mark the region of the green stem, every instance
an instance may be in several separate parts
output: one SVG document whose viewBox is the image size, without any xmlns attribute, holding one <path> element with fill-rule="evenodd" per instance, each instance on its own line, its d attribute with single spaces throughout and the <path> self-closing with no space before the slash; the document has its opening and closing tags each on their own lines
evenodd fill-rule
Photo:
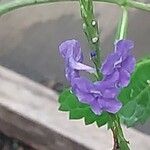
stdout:
<svg viewBox="0 0 150 150">
<path fill-rule="evenodd" d="M 130 150 L 130 148 L 128 146 L 129 142 L 125 139 L 122 128 L 121 126 L 119 117 L 116 115 L 111 115 L 111 117 L 115 117 L 113 124 L 111 128 L 113 135 L 114 141 L 114 145 L 113 150 Z"/>
<path fill-rule="evenodd" d="M 68 1 L 78 1 L 76 0 L 13 0 L 8 2 L 7 2 L 3 4 L 0 4 L 0 15 L 2 15 L 9 12 L 22 7 L 33 5 L 35 5 L 47 3 L 59 2 Z M 150 11 L 150 4 L 144 4 L 146 3 L 137 2 L 132 0 L 128 0 L 125 4 L 124 1 L 126 0 L 120 0 L 122 1 L 118 0 L 93 0 L 99 2 L 104 2 L 120 5 L 125 5 L 132 8 L 140 9 L 146 11 Z"/>
<path fill-rule="evenodd" d="M 120 26 L 120 30 L 118 40 L 124 39 L 126 37 L 128 25 L 128 11 L 126 7 L 122 6 L 123 11 L 122 18 Z"/>
<path fill-rule="evenodd" d="M 81 15 L 83 22 L 83 29 L 86 36 L 87 37 L 90 48 L 95 54 L 95 56 L 91 58 L 94 64 L 96 69 L 98 81 L 99 80 L 101 79 L 101 75 L 99 70 L 100 66 L 100 45 L 98 24 L 95 18 L 93 10 L 93 1 L 91 0 L 80 0 L 80 5 Z"/>
<path fill-rule="evenodd" d="M 143 10 L 146 11 L 150 11 L 150 4 L 146 4 L 144 3 L 131 0 L 129 0 L 127 4 L 128 7 L 130 7 Z"/>
</svg>

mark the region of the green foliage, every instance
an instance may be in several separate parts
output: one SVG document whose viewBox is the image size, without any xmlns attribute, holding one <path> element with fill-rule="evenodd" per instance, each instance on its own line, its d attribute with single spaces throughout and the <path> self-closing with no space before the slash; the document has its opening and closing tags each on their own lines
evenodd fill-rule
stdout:
<svg viewBox="0 0 150 150">
<path fill-rule="evenodd" d="M 107 112 L 100 114 L 102 115 L 95 115 L 91 110 L 89 106 L 89 105 L 81 103 L 77 98 L 71 91 L 67 89 L 68 90 L 64 90 L 61 94 L 59 98 L 59 101 L 60 105 L 59 110 L 64 111 L 69 111 L 69 118 L 72 119 L 79 119 L 84 118 L 85 125 L 88 125 L 96 122 L 97 126 L 100 127 L 108 123 L 108 122 L 110 123 L 111 121 L 108 113 L 105 113 Z"/>
<path fill-rule="evenodd" d="M 127 142 L 125 141 L 121 141 L 119 142 L 120 150 L 130 150 L 130 149 Z"/>
<path fill-rule="evenodd" d="M 149 118 L 150 110 L 150 58 L 146 58 L 148 59 L 143 59 L 143 60 L 137 63 L 135 71 L 132 76 L 129 86 L 123 89 L 120 94 L 119 99 L 123 102 L 124 106 L 120 111 L 120 113 L 119 113 L 122 120 L 128 127 L 133 126 L 136 124 L 141 123 L 143 124 Z"/>
</svg>

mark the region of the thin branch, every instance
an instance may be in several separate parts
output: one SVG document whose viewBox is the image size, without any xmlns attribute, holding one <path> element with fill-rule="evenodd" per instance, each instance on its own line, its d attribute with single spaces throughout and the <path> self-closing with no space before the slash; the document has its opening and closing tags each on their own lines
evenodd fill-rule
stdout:
<svg viewBox="0 0 150 150">
<path fill-rule="evenodd" d="M 111 150 L 119 150 L 119 144 L 118 139 L 116 133 L 115 128 L 112 127 L 111 129 L 113 134 L 114 144 L 113 149 Z"/>
<path fill-rule="evenodd" d="M 128 11 L 126 7 L 122 7 L 123 12 L 122 17 L 120 28 L 119 39 L 118 40 L 124 39 L 126 37 L 128 25 Z"/>
<path fill-rule="evenodd" d="M 2 4 L 0 4 L 0 15 L 2 15 L 9 12 L 22 7 L 33 5 L 35 5 L 47 3 L 59 2 L 66 1 L 78 1 L 76 0 L 15 0 Z M 106 2 L 119 5 L 125 5 L 129 7 L 135 8 L 147 11 L 150 11 L 150 4 L 146 4 L 138 2 L 136 2 L 132 0 L 127 1 L 127 3 L 120 3 L 120 1 L 116 0 L 96 0 L 94 1 L 101 2 Z"/>
<path fill-rule="evenodd" d="M 144 3 L 131 0 L 129 0 L 127 4 L 128 7 L 130 7 L 143 10 L 146 11 L 150 11 L 150 4 L 148 4 Z"/>
</svg>

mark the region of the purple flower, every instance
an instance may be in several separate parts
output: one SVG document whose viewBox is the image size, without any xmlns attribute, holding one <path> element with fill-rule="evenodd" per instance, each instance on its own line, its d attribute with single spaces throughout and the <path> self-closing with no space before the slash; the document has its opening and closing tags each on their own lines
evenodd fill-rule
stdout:
<svg viewBox="0 0 150 150">
<path fill-rule="evenodd" d="M 89 80 L 83 77 L 79 77 L 81 78 L 76 78 L 73 80 L 74 84 L 73 91 L 78 98 L 80 102 L 84 103 L 89 104 L 92 110 L 96 115 L 100 115 L 103 111 L 107 112 L 114 113 L 118 112 L 122 106 L 121 101 L 120 103 L 117 99 L 117 97 L 119 90 L 111 84 L 111 81 L 101 81 L 93 83 Z"/>
<path fill-rule="evenodd" d="M 125 87 L 129 84 L 130 78 L 130 74 L 134 71 L 135 63 L 135 59 L 130 53 L 131 50 L 134 46 L 133 42 L 129 40 L 121 40 L 116 43 L 114 52 L 110 54 L 104 62 L 101 69 L 102 72 L 104 77 L 102 81 L 98 81 L 94 83 L 93 83 L 89 80 L 87 78 L 81 77 L 80 78 L 79 71 L 86 71 L 90 73 L 95 73 L 96 70 L 93 68 L 83 64 L 83 56 L 79 42 L 75 40 L 69 40 L 64 42 L 59 46 L 60 55 L 61 54 L 64 59 L 66 70 L 65 68 L 66 78 L 70 81 L 72 88 L 72 90 L 77 97 L 80 102 L 88 104 L 93 112 L 97 115 L 100 115 L 103 111 L 107 112 L 114 113 L 118 112 L 122 106 L 121 102 L 117 99 L 118 93 L 119 95 L 120 88 Z M 97 53 L 93 52 L 91 54 L 91 58 L 95 57 Z"/>
<path fill-rule="evenodd" d="M 101 69 L 102 72 L 105 77 L 104 80 L 109 80 L 107 79 L 112 78 L 112 80 L 114 80 L 115 84 L 119 87 L 125 87 L 129 84 L 130 78 L 130 74 L 134 71 L 135 63 L 136 63 L 135 59 L 130 53 L 131 50 L 134 46 L 133 42 L 129 40 L 120 40 L 115 44 L 115 48 L 114 52 L 110 54 L 104 62 Z M 115 76 L 115 79 L 113 79 L 112 76 Z"/>
<path fill-rule="evenodd" d="M 64 59 L 65 63 L 65 67 L 66 67 L 65 71 L 66 77 L 68 80 L 69 81 L 72 83 L 72 80 L 75 78 L 79 77 L 79 71 L 86 71 L 90 73 L 94 73 L 95 71 L 95 69 L 86 65 L 85 65 L 81 62 L 83 62 L 83 53 L 81 52 L 81 48 L 79 42 L 73 39 L 74 40 L 68 40 L 62 43 L 59 47 L 59 49 L 60 53 Z"/>
</svg>

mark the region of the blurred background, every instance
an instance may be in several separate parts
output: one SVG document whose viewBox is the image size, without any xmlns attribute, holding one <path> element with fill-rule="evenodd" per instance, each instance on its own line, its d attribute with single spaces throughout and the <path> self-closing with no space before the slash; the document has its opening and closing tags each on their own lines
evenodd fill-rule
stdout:
<svg viewBox="0 0 150 150">
<path fill-rule="evenodd" d="M 0 65 L 4 66 L 28 77 L 35 81 L 45 85 L 49 87 L 52 87 L 56 85 L 60 86 L 55 88 L 61 88 L 62 85 L 66 85 L 67 84 L 66 80 L 64 76 L 64 68 L 63 61 L 60 56 L 58 52 L 58 47 L 61 42 L 68 39 L 76 39 L 80 41 L 83 50 L 85 55 L 85 62 L 87 63 L 89 60 L 89 49 L 87 45 L 87 42 L 82 30 L 82 22 L 80 17 L 79 4 L 76 2 L 65 2 L 61 3 L 55 3 L 46 5 L 42 5 L 23 8 L 14 11 L 5 15 L 0 18 Z M 141 58 L 150 54 L 150 16 L 149 12 L 139 11 L 131 8 L 129 19 L 129 27 L 128 38 L 135 41 L 135 48 L 133 52 L 138 60 Z M 116 25 L 120 15 L 121 15 L 120 9 L 116 6 L 102 3 L 95 3 L 96 16 L 98 20 L 101 31 L 101 40 L 103 49 L 101 53 L 103 58 L 112 50 L 114 36 L 116 29 Z M 146 134 L 150 134 L 150 122 L 148 122 L 142 126 L 135 127 Z M 5 4 L 6 0 L 0 1 Z"/>
</svg>

